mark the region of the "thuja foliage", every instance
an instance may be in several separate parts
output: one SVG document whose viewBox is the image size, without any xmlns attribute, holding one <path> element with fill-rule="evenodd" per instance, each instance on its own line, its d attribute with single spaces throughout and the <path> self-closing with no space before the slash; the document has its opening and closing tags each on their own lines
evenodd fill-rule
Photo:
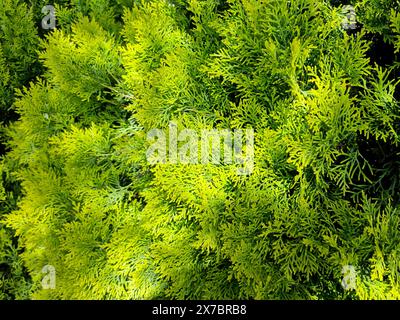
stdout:
<svg viewBox="0 0 400 320">
<path fill-rule="evenodd" d="M 398 102 L 397 55 L 400 48 L 400 8 L 391 1 L 357 1 L 354 5 L 358 21 L 356 30 L 344 30 L 342 4 L 320 0 L 203 0 L 111 1 L 110 0 L 58 2 L 59 24 L 55 30 L 44 34 L 36 49 L 43 74 L 19 91 L 13 106 L 20 118 L 7 127 L 7 144 L 9 151 L 2 161 L 3 184 L 0 188 L 3 225 L 15 232 L 19 250 L 9 257 L 17 266 L 11 272 L 19 282 L 16 298 L 57 299 L 394 299 L 400 298 L 399 159 L 400 110 Z M 251 175 L 238 175 L 235 165 L 149 163 L 146 158 L 147 134 L 153 128 L 167 130 L 172 121 L 181 129 L 255 129 L 255 165 Z M 352 291 L 342 287 L 343 267 L 350 265 L 357 271 L 356 284 Z M 47 264 L 56 269 L 56 286 L 52 289 L 42 288 L 42 271 Z M 5 206 L 7 190 L 21 184 L 22 193 L 14 206 Z M 4 247 L 12 245 L 5 237 L 0 252 L 9 252 Z M 376 51 L 378 45 L 385 45 L 385 51 Z M 377 59 L 388 53 L 393 59 Z"/>
<path fill-rule="evenodd" d="M 15 90 L 26 84 L 40 72 L 40 66 L 36 52 L 39 38 L 34 23 L 33 12 L 27 4 L 20 1 L 0 0 L 0 116 L 0 157 L 5 153 L 4 145 L 6 138 L 2 127 L 17 118 L 12 106 L 15 96 Z M 0 221 L 0 299 L 28 299 L 30 294 L 30 280 L 19 253 L 23 250 L 17 243 L 12 231 Z M 20 189 L 18 181 L 3 169 L 5 165 L 0 162 L 0 219 L 6 214 L 15 209 Z"/>
<path fill-rule="evenodd" d="M 2 9 L 0 12 L 0 69 L 1 75 L 0 98 L 0 108 L 1 112 L 8 116 L 7 112 L 11 107 L 14 91 L 14 89 L 23 85 L 36 74 L 39 67 L 36 52 L 38 41 L 37 32 L 33 20 L 32 10 L 29 9 L 26 4 L 19 1 L 1 0 L 0 5 Z M 8 117 L 2 117 L 1 122 L 9 120 Z"/>
</svg>

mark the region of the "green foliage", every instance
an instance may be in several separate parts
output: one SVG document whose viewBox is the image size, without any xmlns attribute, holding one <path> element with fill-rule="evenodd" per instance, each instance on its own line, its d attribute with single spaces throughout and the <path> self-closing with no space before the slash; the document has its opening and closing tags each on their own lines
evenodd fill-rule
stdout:
<svg viewBox="0 0 400 320">
<path fill-rule="evenodd" d="M 362 26 L 354 32 L 343 31 L 341 9 L 321 0 L 257 0 L 119 1 L 59 2 L 59 27 L 41 40 L 39 57 L 46 72 L 20 91 L 14 106 L 20 118 L 7 129 L 9 151 L 2 162 L 3 181 L 0 187 L 1 214 L 0 263 L 14 267 L 2 279 L 2 298 L 74 299 L 400 299 L 399 258 L 399 116 L 397 66 L 395 59 L 386 65 L 374 63 L 371 53 L 375 37 L 383 36 L 398 50 L 399 8 L 386 1 L 358 1 L 356 10 Z M 255 129 L 254 171 L 248 176 L 238 175 L 236 165 L 174 164 L 170 163 L 151 165 L 146 161 L 147 133 L 154 128 L 167 130 L 171 120 L 181 129 Z M 342 286 L 342 267 L 353 264 L 357 271 L 356 289 L 347 291 Z M 52 265 L 56 271 L 56 289 L 42 288 L 42 267 Z M 13 79 L 4 49 L 0 53 L 0 68 L 7 83 Z M 12 186 L 23 194 L 8 192 Z M 12 239 L 10 229 L 18 238 Z"/>
<path fill-rule="evenodd" d="M 0 5 L 2 9 L 0 13 L 0 71 L 1 77 L 0 100 L 0 111 L 3 115 L 0 121 L 6 121 L 8 116 L 5 112 L 9 110 L 12 102 L 15 88 L 21 87 L 38 72 L 37 56 L 36 52 L 38 41 L 37 33 L 34 24 L 32 10 L 26 4 L 19 1 L 1 0 Z"/>
<path fill-rule="evenodd" d="M 29 299 L 31 292 L 31 283 L 30 278 L 26 271 L 23 261 L 19 255 L 23 250 L 16 242 L 13 232 L 2 223 L 0 223 L 0 300 L 21 299 Z M 9 212 L 16 206 L 15 201 L 16 203 L 15 195 L 19 193 L 18 186 L 19 185 L 8 176 L 8 171 L 4 164 L 0 162 L 0 217 Z M 10 182 L 14 182 L 14 188 L 10 186 Z"/>
<path fill-rule="evenodd" d="M 358 19 L 365 27 L 369 32 L 376 33 L 383 35 L 386 40 L 390 40 L 392 36 L 390 25 L 391 17 L 391 12 L 398 12 L 400 8 L 400 2 L 397 0 L 374 0 L 370 1 L 364 0 L 358 0 L 356 3 L 356 7 Z"/>
</svg>

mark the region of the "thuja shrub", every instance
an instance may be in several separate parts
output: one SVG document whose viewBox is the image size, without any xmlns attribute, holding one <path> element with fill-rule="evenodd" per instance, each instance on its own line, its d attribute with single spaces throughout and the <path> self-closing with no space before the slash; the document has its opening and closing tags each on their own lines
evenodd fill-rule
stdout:
<svg viewBox="0 0 400 320">
<path fill-rule="evenodd" d="M 0 98 L 0 110 L 3 115 L 0 122 L 8 122 L 12 116 L 10 112 L 14 94 L 14 90 L 24 85 L 38 73 L 39 65 L 36 52 L 39 38 L 34 24 L 32 11 L 26 4 L 21 1 L 17 1 L 1 0 L 0 5 L 2 9 L 0 12 L 0 71 L 1 75 Z"/>
<path fill-rule="evenodd" d="M 21 1 L 0 0 L 0 22 L 0 161 L 5 152 L 4 142 L 9 138 L 4 135 L 4 127 L 17 118 L 13 105 L 15 98 L 15 90 L 22 87 L 40 73 L 40 65 L 36 52 L 39 39 L 35 26 L 32 8 Z M 18 244 L 11 229 L 5 227 L 4 223 L 0 221 L 0 299 L 27 299 L 30 295 L 30 278 L 19 254 L 23 249 Z M 6 214 L 15 209 L 21 190 L 17 179 L 11 176 L 8 164 L 0 162 L 0 219 Z"/>
<path fill-rule="evenodd" d="M 342 6 L 321 0 L 228 0 L 184 0 L 166 1 L 119 1 L 120 6 L 107 1 L 71 2 L 70 7 L 59 4 L 64 23 L 41 40 L 39 59 L 47 72 L 20 92 L 14 105 L 20 118 L 7 129 L 9 151 L 3 163 L 8 174 L 22 186 L 23 194 L 17 201 L 17 208 L 4 214 L 2 223 L 15 231 L 21 252 L 18 256 L 32 279 L 28 296 L 37 299 L 148 299 L 163 298 L 196 299 L 396 299 L 400 296 L 399 263 L 400 259 L 399 228 L 399 122 L 397 64 L 399 7 L 393 5 L 390 12 L 376 0 L 369 8 L 366 0 L 355 3 L 355 13 L 359 15 L 356 28 L 346 31 Z M 254 130 L 254 168 L 248 175 L 239 175 L 235 165 L 223 163 L 150 163 L 146 155 L 151 143 L 146 135 L 154 128 L 169 134 L 172 122 L 180 130 Z M 375 38 L 384 35 L 391 51 L 393 60 L 381 65 L 371 56 Z M 55 285 L 50 288 L 43 285 L 43 269 L 46 265 L 55 269 Z M 374 12 L 384 15 L 389 24 L 371 20 Z M 354 271 L 351 287 L 343 280 L 349 268 Z"/>
</svg>

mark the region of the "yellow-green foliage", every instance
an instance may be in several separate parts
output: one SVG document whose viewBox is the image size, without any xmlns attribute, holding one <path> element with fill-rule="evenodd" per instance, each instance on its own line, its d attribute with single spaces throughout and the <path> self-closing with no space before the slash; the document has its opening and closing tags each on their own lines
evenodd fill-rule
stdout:
<svg viewBox="0 0 400 320">
<path fill-rule="evenodd" d="M 10 114 L 6 113 L 10 109 L 15 88 L 22 87 L 28 80 L 34 76 L 38 69 L 37 56 L 36 52 L 38 41 L 37 32 L 34 24 L 32 11 L 26 4 L 21 1 L 1 0 L 0 5 L 1 9 L 0 14 L 0 73 L 1 77 L 0 84 L 0 111 L 3 115 L 0 119 L 0 123 L 7 120 Z"/>
<path fill-rule="evenodd" d="M 398 50 L 400 7 L 391 6 L 392 12 L 386 11 L 387 1 L 373 1 L 373 6 L 367 8 L 367 1 L 358 1 L 355 7 L 364 26 L 353 32 L 343 31 L 341 10 L 322 0 L 189 0 L 119 1 L 121 6 L 104 0 L 92 2 L 71 1 L 70 7 L 59 4 L 61 27 L 49 33 L 41 41 L 39 56 L 45 70 L 42 76 L 20 91 L 14 106 L 20 118 L 7 129 L 9 151 L 4 161 L 7 173 L 21 184 L 22 191 L 16 207 L 3 216 L 2 223 L 15 231 L 19 246 L 15 259 L 20 259 L 32 279 L 32 286 L 26 286 L 31 299 L 151 299 L 160 298 L 205 299 L 379 299 L 400 297 L 399 263 L 400 259 L 399 203 L 400 171 L 398 84 L 396 80 L 397 62 L 378 65 L 371 57 L 371 33 L 388 39 L 393 51 Z M 249 176 L 239 176 L 234 165 L 170 164 L 151 165 L 146 161 L 147 132 L 154 128 L 167 129 L 171 120 L 180 128 L 203 129 L 255 129 L 255 167 Z M 344 265 L 354 265 L 357 271 L 357 287 L 347 292 L 341 285 Z M 53 265 L 56 271 L 56 289 L 43 289 L 41 285 L 44 265 Z M 0 69 L 5 75 L 4 82 L 14 77 L 2 62 L 8 57 L 0 52 Z M 11 241 L 1 231 L 1 249 Z M 377 22 L 370 19 L 375 12 L 383 17 Z M 7 191 L 0 185 L 0 202 Z M 390 30 L 379 23 L 391 20 Z"/>
</svg>

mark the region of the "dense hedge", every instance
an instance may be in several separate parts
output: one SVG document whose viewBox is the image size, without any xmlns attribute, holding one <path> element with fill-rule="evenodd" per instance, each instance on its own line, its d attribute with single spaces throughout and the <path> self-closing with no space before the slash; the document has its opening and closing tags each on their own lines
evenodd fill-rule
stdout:
<svg viewBox="0 0 400 320">
<path fill-rule="evenodd" d="M 342 6 L 348 2 L 315 0 L 250 0 L 56 1 L 57 28 L 51 31 L 40 30 L 42 1 L 0 1 L 0 107 L 4 148 L 0 168 L 2 183 L 0 187 L 0 297 L 4 299 L 148 299 L 160 298 L 203 299 L 394 299 L 400 298 L 400 194 L 400 117 L 399 100 L 400 2 L 390 0 L 352 1 L 358 22 L 354 29 L 344 29 Z M 181 129 L 255 129 L 254 169 L 250 175 L 237 175 L 236 165 L 149 163 L 146 158 L 147 133 L 154 128 L 169 130 L 172 121 Z M 351 265 L 357 270 L 355 290 L 342 288 L 343 267 Z M 52 265 L 56 271 L 56 288 L 42 289 L 43 266 Z"/>
</svg>

